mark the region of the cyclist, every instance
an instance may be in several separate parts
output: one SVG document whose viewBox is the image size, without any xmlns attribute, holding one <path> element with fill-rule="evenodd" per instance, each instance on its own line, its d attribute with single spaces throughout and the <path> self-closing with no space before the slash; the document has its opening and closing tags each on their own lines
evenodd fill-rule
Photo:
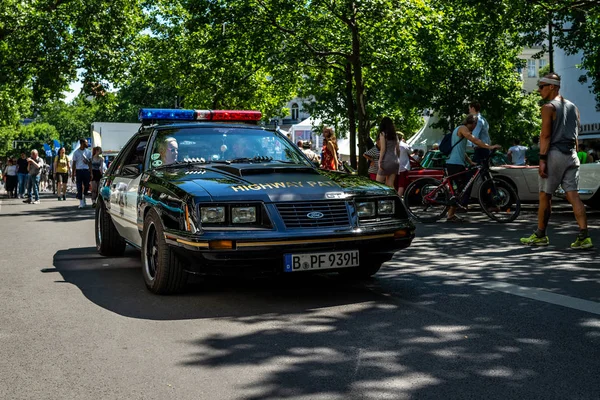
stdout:
<svg viewBox="0 0 600 400">
<path fill-rule="evenodd" d="M 446 162 L 446 171 L 449 176 L 461 172 L 465 170 L 465 161 L 471 165 L 475 165 L 466 154 L 467 140 L 480 148 L 491 150 L 502 147 L 498 145 L 491 145 L 487 144 L 480 139 L 474 137 L 472 133 L 477 125 L 477 118 L 474 114 L 469 114 L 460 126 L 455 128 L 452 134 L 452 149 Z M 457 192 L 462 191 L 468 181 L 469 174 L 462 174 L 452 179 L 457 188 Z M 448 211 L 447 222 L 463 222 L 463 219 L 456 216 L 457 205 L 451 205 Z M 466 200 L 468 203 L 468 194 L 465 194 Z"/>
</svg>

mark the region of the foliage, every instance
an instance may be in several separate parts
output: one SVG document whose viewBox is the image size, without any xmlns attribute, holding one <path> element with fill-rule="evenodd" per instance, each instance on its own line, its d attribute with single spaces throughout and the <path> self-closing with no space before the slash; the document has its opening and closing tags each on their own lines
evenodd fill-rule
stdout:
<svg viewBox="0 0 600 400">
<path fill-rule="evenodd" d="M 117 82 L 128 72 L 133 41 L 141 29 L 141 7 L 138 0 L 94 0 L 79 2 L 60 0 L 53 1 L 33 0 L 25 2 L 14 0 L 2 0 L 0 10 L 0 91 L 2 99 L 9 98 L 14 104 L 0 102 L 0 126 L 9 125 L 23 115 L 26 107 L 30 107 L 31 101 L 40 104 L 61 98 L 62 93 L 75 78 L 78 69 L 83 70 L 85 82 L 95 82 L 101 78 Z"/>
<path fill-rule="evenodd" d="M 45 152 L 42 144 L 49 144 L 54 139 L 59 139 L 59 134 L 55 127 L 47 123 L 39 123 L 33 122 L 18 129 L 2 128 L 3 132 L 0 133 L 1 140 L 0 145 L 0 151 L 4 151 L 4 155 L 9 156 L 17 156 L 23 152 L 29 156 L 31 150 L 38 150 L 39 154 L 44 157 Z M 16 141 L 17 147 L 13 149 L 13 141 Z M 8 143 L 1 143 L 6 139 Z"/>
</svg>

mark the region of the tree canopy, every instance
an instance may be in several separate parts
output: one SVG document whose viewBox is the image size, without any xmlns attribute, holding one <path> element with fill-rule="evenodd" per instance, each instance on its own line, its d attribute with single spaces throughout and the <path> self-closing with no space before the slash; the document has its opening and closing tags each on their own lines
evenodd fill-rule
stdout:
<svg viewBox="0 0 600 400">
<path fill-rule="evenodd" d="M 88 132 L 92 120 L 129 122 L 135 120 L 138 107 L 242 108 L 262 110 L 265 120 L 286 115 L 285 104 L 295 96 L 311 100 L 306 106 L 312 115 L 344 132 L 365 152 L 368 138 L 383 116 L 390 116 L 400 130 L 410 135 L 420 127 L 423 109 L 436 109 L 446 130 L 456 125 L 467 111 L 467 103 L 475 99 L 481 103 L 495 142 L 508 146 L 514 137 L 526 140 L 539 131 L 537 96 L 524 94 L 516 71 L 523 46 L 539 43 L 547 36 L 545 29 L 549 23 L 571 30 L 555 29 L 553 39 L 569 52 L 582 51 L 594 91 L 600 94 L 598 38 L 599 2 L 584 0 L 536 0 L 530 2 L 467 0 L 356 0 L 299 2 L 287 0 L 92 0 L 84 2 L 3 0 L 0 21 L 0 140 L 0 155 L 8 151 L 8 145 L 19 132 L 18 120 L 24 116 L 35 116 L 38 122 L 52 125 L 66 144 Z M 79 73 L 84 81 L 84 92 L 69 105 L 61 101 L 62 93 Z M 367 167 L 360 156 L 359 170 L 364 173 Z"/>
</svg>

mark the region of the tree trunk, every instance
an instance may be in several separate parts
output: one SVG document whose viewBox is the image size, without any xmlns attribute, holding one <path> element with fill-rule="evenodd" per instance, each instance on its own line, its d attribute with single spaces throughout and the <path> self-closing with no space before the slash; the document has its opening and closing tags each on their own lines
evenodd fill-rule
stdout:
<svg viewBox="0 0 600 400">
<path fill-rule="evenodd" d="M 358 122 L 358 137 L 359 153 L 362 154 L 366 151 L 367 139 L 369 136 L 369 123 L 366 108 L 366 102 L 364 96 L 364 85 L 363 81 L 359 30 L 355 19 L 353 15 L 352 22 L 352 53 L 351 60 L 354 76 L 356 103 L 356 110 Z M 368 168 L 367 161 L 364 157 L 360 157 L 358 165 L 358 173 L 364 176 L 368 176 Z M 356 3 L 353 6 L 355 15 Z"/>
<path fill-rule="evenodd" d="M 356 141 L 357 137 L 356 132 L 356 125 L 355 112 L 353 86 L 352 64 L 348 61 L 345 66 L 346 92 L 346 104 L 348 121 L 350 145 L 350 161 L 352 168 L 357 169 Z"/>
</svg>

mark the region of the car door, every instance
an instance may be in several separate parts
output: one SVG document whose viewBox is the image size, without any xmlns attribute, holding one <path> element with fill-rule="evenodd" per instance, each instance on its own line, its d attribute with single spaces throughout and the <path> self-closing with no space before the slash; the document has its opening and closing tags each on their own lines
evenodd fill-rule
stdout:
<svg viewBox="0 0 600 400">
<path fill-rule="evenodd" d="M 115 225 L 121 236 L 134 245 L 141 247 L 141 237 L 137 225 L 137 214 L 138 196 L 140 179 L 144 169 L 145 159 L 145 152 L 148 140 L 148 136 L 141 136 L 127 148 L 121 163 L 118 167 L 111 185 L 110 205 L 109 210 L 110 214 Z"/>
</svg>

